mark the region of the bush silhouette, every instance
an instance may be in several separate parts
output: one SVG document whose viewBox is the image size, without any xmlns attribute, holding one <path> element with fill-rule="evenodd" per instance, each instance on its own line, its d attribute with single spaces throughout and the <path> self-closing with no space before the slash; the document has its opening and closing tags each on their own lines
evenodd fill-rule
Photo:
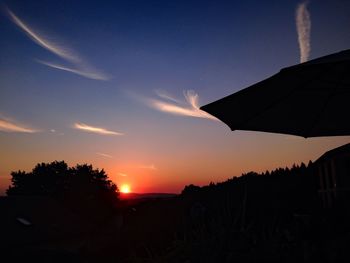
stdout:
<svg viewBox="0 0 350 263">
<path fill-rule="evenodd" d="M 6 192 L 8 196 L 13 196 L 17 195 L 26 196 L 47 196 L 57 198 L 71 198 L 75 200 L 84 200 L 95 201 L 99 200 L 110 201 L 116 201 L 120 192 L 117 187 L 108 177 L 108 176 L 104 170 L 95 169 L 90 165 L 86 164 L 80 165 L 79 164 L 74 167 L 70 167 L 63 161 L 55 161 L 50 163 L 40 163 L 35 166 L 31 172 L 18 171 L 11 173 L 12 179 L 12 185 L 8 188 Z"/>
</svg>

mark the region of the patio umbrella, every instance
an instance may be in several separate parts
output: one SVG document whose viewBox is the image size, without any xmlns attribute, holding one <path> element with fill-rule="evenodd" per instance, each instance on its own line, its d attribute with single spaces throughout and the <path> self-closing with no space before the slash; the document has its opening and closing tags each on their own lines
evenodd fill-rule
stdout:
<svg viewBox="0 0 350 263">
<path fill-rule="evenodd" d="M 226 97 L 200 108 L 226 123 L 232 130 L 248 130 L 297 135 L 306 137 L 350 135 L 350 49 L 344 51 L 315 59 L 308 62 L 285 68 L 273 76 Z"/>
</svg>

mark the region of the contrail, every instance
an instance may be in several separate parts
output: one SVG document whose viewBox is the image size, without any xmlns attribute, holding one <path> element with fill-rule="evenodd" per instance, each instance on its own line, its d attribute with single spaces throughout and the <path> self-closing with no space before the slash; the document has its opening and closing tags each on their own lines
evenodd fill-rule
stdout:
<svg viewBox="0 0 350 263">
<path fill-rule="evenodd" d="M 8 132 L 12 132 L 29 133 L 35 133 L 39 131 L 37 130 L 26 127 L 21 124 L 8 120 L 0 118 L 0 131 Z"/>
<path fill-rule="evenodd" d="M 12 22 L 17 25 L 20 29 L 24 31 L 29 38 L 34 42 L 40 46 L 56 55 L 74 65 L 74 68 L 59 65 L 54 63 L 37 60 L 40 63 L 48 66 L 54 68 L 66 71 L 83 76 L 87 78 L 98 80 L 108 80 L 109 78 L 106 74 L 99 72 L 89 65 L 71 49 L 55 43 L 47 37 L 43 36 L 30 27 L 25 23 L 17 16 L 13 12 L 7 8 L 7 12 Z"/>
<path fill-rule="evenodd" d="M 217 120 L 217 118 L 201 110 L 200 110 L 198 102 L 199 95 L 194 92 L 195 91 L 189 90 L 183 93 L 186 100 L 187 104 L 186 106 L 180 105 L 180 103 L 176 103 L 173 99 L 174 102 L 168 102 L 157 99 L 150 100 L 150 101 L 149 105 L 154 108 L 160 111 L 166 112 L 171 114 L 178 115 L 209 119 L 218 121 Z"/>
<path fill-rule="evenodd" d="M 73 127 L 76 129 L 82 130 L 88 132 L 96 133 L 104 135 L 124 135 L 124 134 L 119 132 L 108 130 L 104 128 L 91 126 L 83 123 L 75 123 Z"/>
<path fill-rule="evenodd" d="M 305 2 L 298 5 L 296 11 L 296 23 L 300 53 L 300 63 L 306 62 L 308 59 L 310 54 L 311 48 L 310 40 L 311 22 L 310 15 L 307 9 L 307 2 Z"/>
</svg>

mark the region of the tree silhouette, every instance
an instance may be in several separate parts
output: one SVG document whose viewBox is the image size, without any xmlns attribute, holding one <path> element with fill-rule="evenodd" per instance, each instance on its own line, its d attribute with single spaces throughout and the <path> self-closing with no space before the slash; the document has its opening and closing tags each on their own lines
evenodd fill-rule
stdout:
<svg viewBox="0 0 350 263">
<path fill-rule="evenodd" d="M 28 173 L 23 171 L 12 172 L 12 185 L 8 188 L 6 192 L 8 196 L 21 195 L 31 195 L 57 197 L 67 197 L 82 201 L 85 200 L 94 201 L 99 200 L 110 201 L 114 201 L 118 198 L 119 191 L 116 185 L 110 180 L 104 170 L 93 169 L 92 165 L 83 164 L 70 167 L 63 161 L 53 161 L 55 162 L 37 164 L 32 171 Z"/>
<path fill-rule="evenodd" d="M 182 193 L 180 194 L 185 195 L 191 195 L 200 191 L 201 188 L 198 186 L 191 184 L 190 185 L 186 185 L 182 191 Z"/>
</svg>

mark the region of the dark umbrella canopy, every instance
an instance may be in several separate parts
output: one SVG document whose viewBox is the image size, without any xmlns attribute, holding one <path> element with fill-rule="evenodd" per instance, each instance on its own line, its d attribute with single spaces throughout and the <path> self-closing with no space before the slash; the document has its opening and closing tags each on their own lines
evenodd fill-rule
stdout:
<svg viewBox="0 0 350 263">
<path fill-rule="evenodd" d="M 248 130 L 297 135 L 305 137 L 350 135 L 350 49 L 333 54 L 283 69 L 275 75 L 238 92 L 200 108 L 226 123 L 232 130 Z"/>
</svg>

